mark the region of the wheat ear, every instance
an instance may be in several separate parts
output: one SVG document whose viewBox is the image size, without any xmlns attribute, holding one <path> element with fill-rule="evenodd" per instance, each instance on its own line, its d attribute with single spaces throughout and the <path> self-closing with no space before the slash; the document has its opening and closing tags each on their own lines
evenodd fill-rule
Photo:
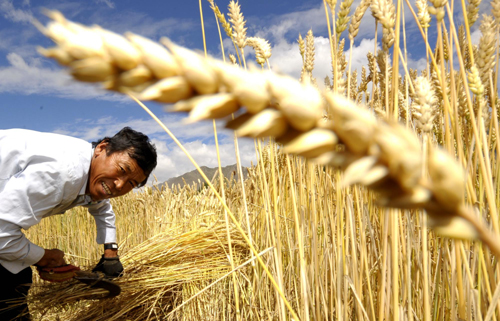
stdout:
<svg viewBox="0 0 500 321">
<path fill-rule="evenodd" d="M 356 9 L 351 19 L 351 22 L 349 26 L 349 37 L 350 39 L 354 39 L 357 35 L 358 34 L 361 21 L 366 11 L 370 6 L 372 1 L 368 0 L 362 0 L 361 2 Z"/>
<path fill-rule="evenodd" d="M 165 47 L 132 33 L 126 33 L 126 38 L 97 27 L 88 27 L 68 21 L 58 12 L 47 13 L 52 20 L 45 28 L 38 23 L 40 30 L 58 45 L 54 48 L 40 51 L 47 56 L 54 58 L 70 69 L 73 76 L 78 80 L 104 83 L 106 89 L 133 94 L 144 100 L 175 103 L 168 111 L 188 112 L 191 122 L 212 118 L 224 118 L 241 109 L 241 115 L 227 122 L 227 126 L 243 136 L 256 137 L 272 136 L 283 144 L 285 152 L 305 157 L 318 164 L 340 167 L 344 171 L 344 185 L 359 183 L 379 193 L 378 200 L 382 206 L 400 208 L 423 208 L 431 216 L 433 225 L 449 236 L 480 238 L 500 258 L 500 248 L 496 238 L 478 217 L 463 203 L 464 171 L 452 156 L 437 148 L 430 151 L 428 162 L 429 178 L 422 176 L 422 162 L 421 145 L 414 133 L 397 124 L 377 120 L 372 113 L 342 96 L 329 91 L 321 92 L 309 84 L 302 84 L 292 78 L 258 70 L 246 71 L 229 64 L 209 58 L 205 58 L 192 51 L 174 44 L 167 39 L 161 39 Z M 326 121 L 322 118 L 325 109 L 331 111 L 332 120 Z"/>
<path fill-rule="evenodd" d="M 428 8 L 429 13 L 433 14 L 436 16 L 436 20 L 439 22 L 443 19 L 445 15 L 445 11 L 444 8 L 447 2 L 447 0 L 429 0 L 433 5 L 433 6 Z"/>
<path fill-rule="evenodd" d="M 500 0 L 494 0 L 492 1 L 491 2 L 491 7 L 492 7 L 491 11 L 497 22 L 498 23 L 500 23 Z"/>
<path fill-rule="evenodd" d="M 469 25 L 469 27 L 473 27 L 472 26 L 476 21 L 478 17 L 479 7 L 481 0 L 468 0 L 469 3 L 467 7 L 467 17 Z"/>
<path fill-rule="evenodd" d="M 488 85 L 490 72 L 492 71 L 495 64 L 495 54 L 497 41 L 496 26 L 495 20 L 490 15 L 484 15 L 480 26 L 481 36 L 479 43 L 479 48 L 476 62 L 479 70 L 481 81 L 484 85 Z"/>
<path fill-rule="evenodd" d="M 312 72 L 314 68 L 315 48 L 314 43 L 314 36 L 311 28 L 307 33 L 305 40 L 306 44 L 305 51 L 305 60 L 304 67 L 311 78 L 312 76 Z"/>
<path fill-rule="evenodd" d="M 416 4 L 418 11 L 418 19 L 423 29 L 429 28 L 431 19 L 428 10 L 427 0 L 416 0 Z"/>
<path fill-rule="evenodd" d="M 247 28 L 245 27 L 246 21 L 245 22 L 242 12 L 241 14 L 241 9 L 240 5 L 236 2 L 232 0 L 229 4 L 228 8 L 229 12 L 228 16 L 230 17 L 229 21 L 233 24 L 233 34 L 232 38 L 233 38 L 237 46 L 241 48 L 245 47 L 246 43 L 246 32 Z"/>
<path fill-rule="evenodd" d="M 433 125 L 433 121 L 435 117 L 434 112 L 436 102 L 436 98 L 433 90 L 429 80 L 425 77 L 420 76 L 416 79 L 414 87 L 415 91 L 415 97 L 413 101 L 412 107 L 413 111 L 413 116 L 416 121 L 416 125 L 422 132 L 427 133 L 431 132 Z"/>
<path fill-rule="evenodd" d="M 210 5 L 212 10 L 223 27 L 225 32 L 228 37 L 233 38 L 233 32 L 232 28 L 230 24 L 226 19 L 223 13 L 220 12 L 220 10 L 213 0 L 209 0 Z"/>
<path fill-rule="evenodd" d="M 339 39 L 342 32 L 346 29 L 350 19 L 349 15 L 353 0 L 343 0 L 340 5 L 340 9 L 338 13 L 338 17 L 336 21 L 336 29 L 337 39 Z"/>
<path fill-rule="evenodd" d="M 256 37 L 248 37 L 246 43 L 247 46 L 251 46 L 255 51 L 256 58 L 256 62 L 260 65 L 263 66 L 266 62 L 271 56 L 271 47 L 268 41 L 262 38 Z"/>
</svg>

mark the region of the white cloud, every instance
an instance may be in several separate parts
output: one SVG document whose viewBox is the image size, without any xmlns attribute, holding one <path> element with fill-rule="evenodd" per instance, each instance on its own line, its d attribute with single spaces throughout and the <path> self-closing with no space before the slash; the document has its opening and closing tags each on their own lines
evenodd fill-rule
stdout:
<svg viewBox="0 0 500 321">
<path fill-rule="evenodd" d="M 285 41 L 281 41 L 272 48 L 272 55 L 270 59 L 270 63 L 273 69 L 280 72 L 287 74 L 297 79 L 300 77 L 300 73 L 302 68 L 302 60 L 297 43 L 289 43 Z"/>
<path fill-rule="evenodd" d="M 307 10 L 303 10 L 280 15 L 275 15 L 259 17 L 250 17 L 248 25 L 249 29 L 249 36 L 253 36 L 253 35 L 267 39 L 275 43 L 279 43 L 280 41 L 288 36 L 288 38 L 298 38 L 298 34 L 301 33 L 303 37 L 310 28 L 316 33 L 327 31 L 324 7 L 322 3 L 315 7 Z"/>
<path fill-rule="evenodd" d="M 359 75 L 361 71 L 361 67 L 364 66 L 367 68 L 368 64 L 367 53 L 370 52 L 374 53 L 375 47 L 375 39 L 362 39 L 358 46 L 354 46 L 352 49 L 352 58 L 351 69 L 352 71 L 357 70 Z M 346 59 L 348 62 L 349 58 L 351 49 L 346 51 Z M 378 50 L 381 48 L 377 46 Z"/>
<path fill-rule="evenodd" d="M 113 9 L 115 8 L 115 4 L 110 0 L 96 0 L 97 3 L 103 3 L 109 7 L 109 8 Z"/>
<path fill-rule="evenodd" d="M 6 0 L 1 0 L 0 3 L 0 11 L 6 19 L 7 19 L 14 22 L 23 22 L 28 23 L 29 21 L 30 23 L 33 18 L 32 13 L 29 11 L 25 11 L 20 9 L 16 9 L 14 6 L 12 1 Z M 27 4 L 25 0 L 24 5 L 28 4 L 29 6 L 29 0 Z"/>
<path fill-rule="evenodd" d="M 421 58 L 417 60 L 415 60 L 410 57 L 408 57 L 407 65 L 408 71 L 410 68 L 420 72 L 427 69 L 427 59 L 424 57 Z"/>
<path fill-rule="evenodd" d="M 471 40 L 472 44 L 477 45 L 479 44 L 480 39 L 482 35 L 481 31 L 478 29 L 474 30 L 476 31 L 471 32 Z"/>
<path fill-rule="evenodd" d="M 49 95 L 64 98 L 68 98 L 80 100 L 97 98 L 98 99 L 114 101 L 124 101 L 124 97 L 119 95 L 106 92 L 98 87 L 73 81 L 69 75 L 64 71 L 43 66 L 41 58 L 31 58 L 27 61 L 17 53 L 11 52 L 6 57 L 9 65 L 5 67 L 0 67 L 0 93 L 13 93 L 26 95 L 35 94 Z"/>
</svg>

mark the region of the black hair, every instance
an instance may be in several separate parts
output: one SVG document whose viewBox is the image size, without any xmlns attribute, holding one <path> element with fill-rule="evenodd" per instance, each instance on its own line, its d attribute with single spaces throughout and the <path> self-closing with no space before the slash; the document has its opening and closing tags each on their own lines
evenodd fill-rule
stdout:
<svg viewBox="0 0 500 321">
<path fill-rule="evenodd" d="M 147 178 L 136 187 L 141 187 L 145 185 L 151 173 L 157 165 L 157 155 L 155 145 L 150 142 L 149 137 L 128 127 L 125 127 L 112 137 L 106 137 L 96 142 L 92 142 L 92 146 L 95 148 L 98 144 L 104 142 L 108 143 L 106 147 L 106 153 L 108 156 L 116 152 L 127 151 L 129 156 L 136 161 L 138 165 L 144 172 Z"/>
</svg>

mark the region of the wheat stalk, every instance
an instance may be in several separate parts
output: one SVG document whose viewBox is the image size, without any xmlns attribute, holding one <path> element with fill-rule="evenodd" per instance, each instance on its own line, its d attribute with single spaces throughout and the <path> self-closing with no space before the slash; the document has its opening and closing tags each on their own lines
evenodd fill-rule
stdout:
<svg viewBox="0 0 500 321">
<path fill-rule="evenodd" d="M 142 99 L 175 104 L 168 110 L 179 112 L 189 112 L 189 121 L 196 121 L 213 118 L 223 118 L 242 108 L 241 116 L 227 122 L 227 126 L 242 136 L 257 137 L 272 136 L 284 145 L 284 152 L 302 156 L 320 164 L 340 167 L 345 170 L 344 185 L 361 184 L 379 193 L 378 201 L 383 206 L 401 208 L 423 208 L 432 217 L 431 223 L 449 236 L 480 238 L 500 258 L 500 249 L 495 237 L 463 202 L 464 171 L 453 157 L 437 148 L 431 150 L 428 161 L 429 178 L 422 176 L 422 163 L 421 144 L 415 135 L 398 124 L 379 121 L 366 109 L 340 95 L 327 91 L 321 93 L 310 84 L 302 84 L 290 77 L 262 71 L 245 71 L 227 63 L 203 57 L 164 38 L 162 42 L 167 48 L 135 34 L 127 33 L 126 38 L 97 27 L 88 27 L 68 21 L 59 12 L 47 13 L 52 20 L 46 27 L 37 24 L 41 31 L 56 43 L 57 47 L 40 51 L 69 67 L 73 76 L 78 80 L 104 83 L 106 89 L 133 94 Z M 322 117 L 324 110 L 330 110 L 332 119 L 326 122 Z"/>
</svg>

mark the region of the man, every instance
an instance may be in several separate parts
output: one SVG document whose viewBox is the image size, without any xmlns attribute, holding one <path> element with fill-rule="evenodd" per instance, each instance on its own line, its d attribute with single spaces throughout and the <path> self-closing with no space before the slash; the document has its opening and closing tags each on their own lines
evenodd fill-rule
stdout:
<svg viewBox="0 0 500 321">
<path fill-rule="evenodd" d="M 69 209 L 78 206 L 86 206 L 95 219 L 97 230 L 97 244 L 104 244 L 104 254 L 94 270 L 103 272 L 112 277 L 121 275 L 123 269 L 118 256 L 116 241 L 115 215 L 108 199 L 126 194 L 134 188 L 143 186 L 156 165 L 157 159 L 156 151 L 146 135 L 125 127 L 113 137 L 107 137 L 91 144 L 81 139 L 50 133 L 43 133 L 20 129 L 0 130 L 0 320 L 10 320 L 27 311 L 27 304 L 8 309 L 7 300 L 25 297 L 32 281 L 31 264 L 39 268 L 65 266 L 64 253 L 57 249 L 44 249 L 30 242 L 21 231 L 39 223 L 42 218 L 57 214 L 62 214 Z M 25 313 L 23 317 L 29 321 L 29 314 Z"/>
</svg>

